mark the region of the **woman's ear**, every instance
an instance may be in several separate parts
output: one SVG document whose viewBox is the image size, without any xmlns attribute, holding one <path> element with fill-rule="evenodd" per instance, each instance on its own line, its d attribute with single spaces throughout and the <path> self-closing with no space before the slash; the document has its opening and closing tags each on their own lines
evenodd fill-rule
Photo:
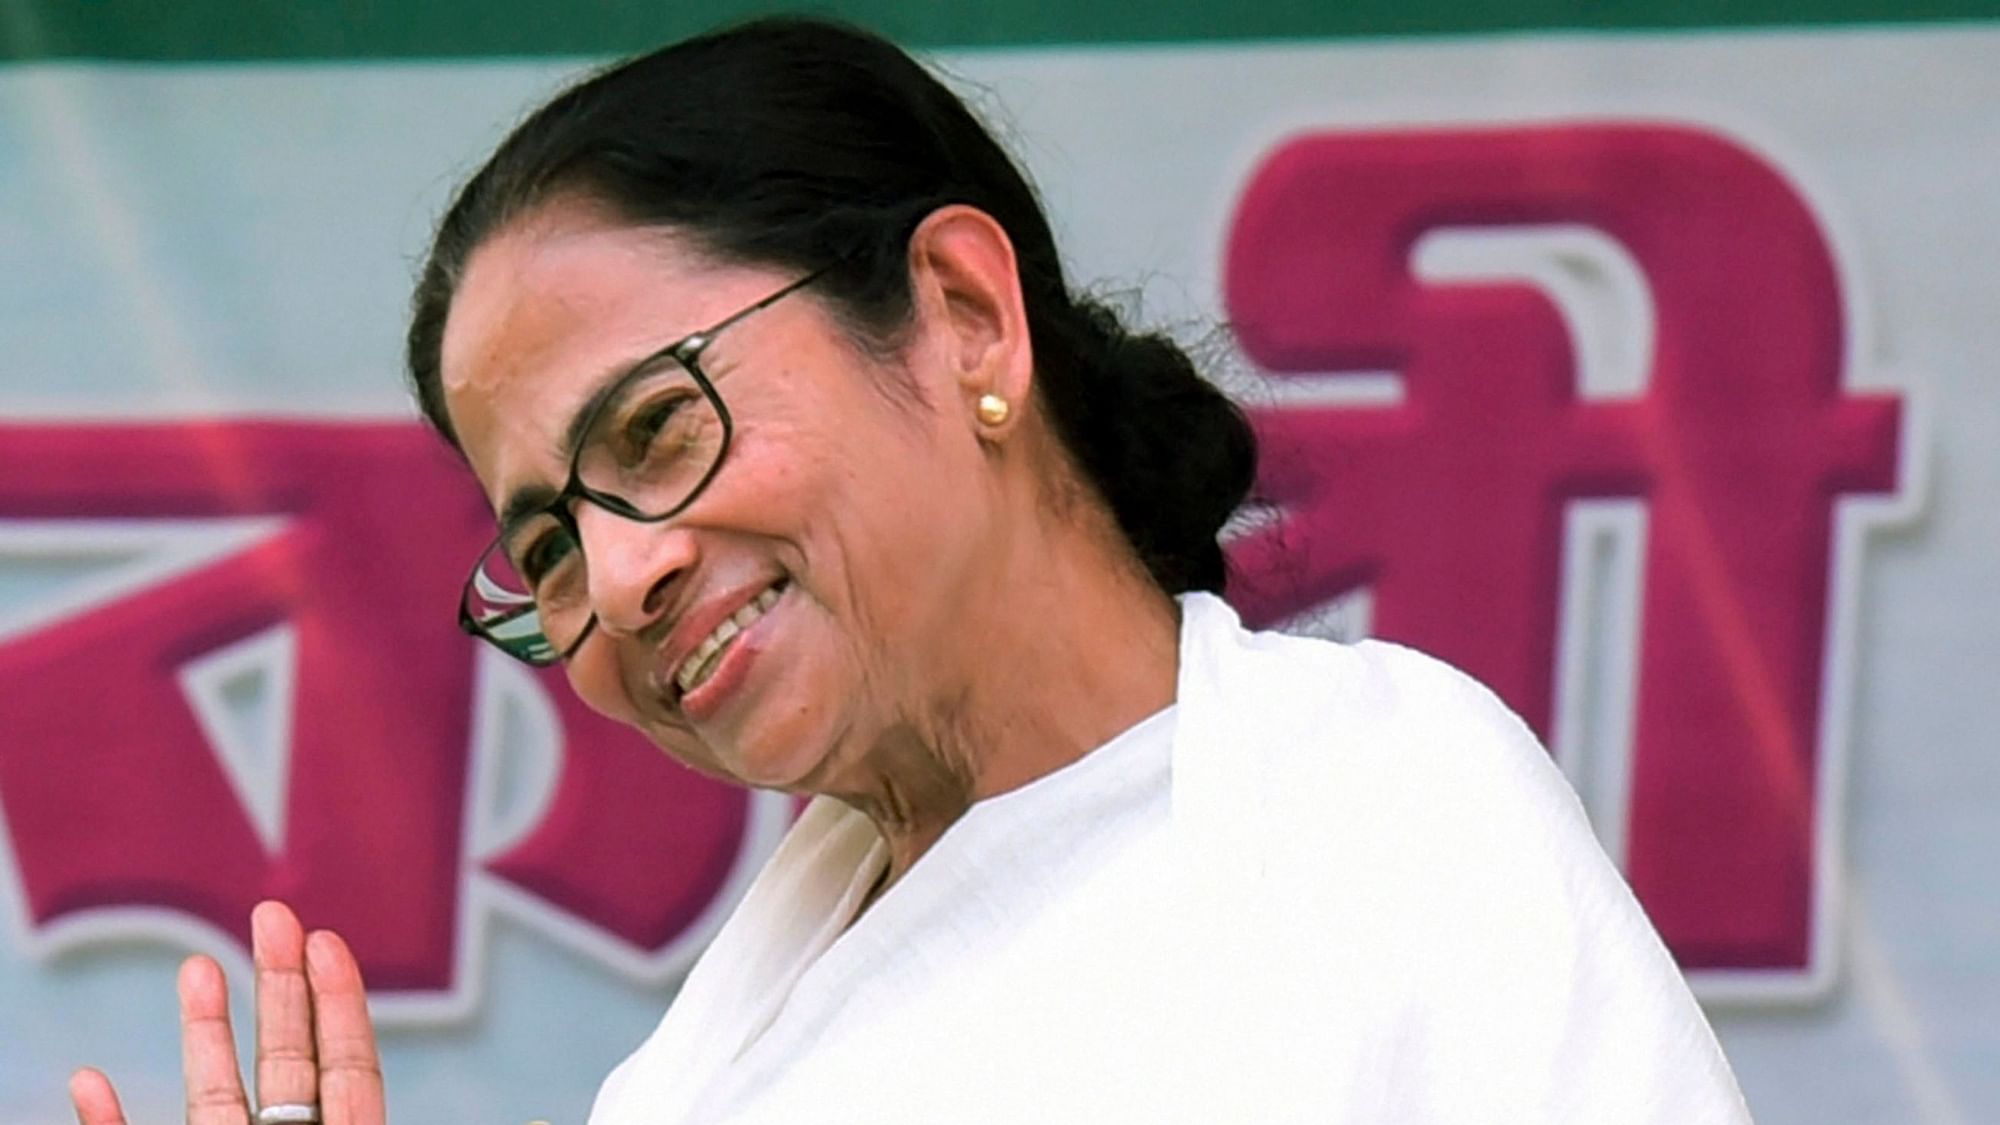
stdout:
<svg viewBox="0 0 2000 1125">
<path fill-rule="evenodd" d="M 1003 227 L 985 211 L 956 203 L 933 211 L 914 230 L 909 245 L 913 301 L 932 356 L 944 366 L 954 396 L 939 405 L 956 410 L 983 437 L 996 440 L 1012 430 L 1025 410 L 1033 379 L 1033 356 L 1013 247 Z"/>
</svg>

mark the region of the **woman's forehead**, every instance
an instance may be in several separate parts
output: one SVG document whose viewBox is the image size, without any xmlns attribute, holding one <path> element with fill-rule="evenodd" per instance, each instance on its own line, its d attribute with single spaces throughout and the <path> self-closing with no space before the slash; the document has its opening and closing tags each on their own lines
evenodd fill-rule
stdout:
<svg viewBox="0 0 2000 1125">
<path fill-rule="evenodd" d="M 539 212 L 498 231 L 471 254 L 447 315 L 442 348 L 442 371 L 446 392 L 516 366 L 525 347 L 537 353 L 558 347 L 617 346 L 619 335 L 655 325 L 667 332 L 676 321 L 699 322 L 705 293 L 714 290 L 713 267 L 678 248 L 672 240 L 654 231 Z"/>
<path fill-rule="evenodd" d="M 468 460 L 493 499 L 523 482 L 559 473 L 561 435 L 569 417 L 606 372 L 658 346 L 680 322 L 700 315 L 702 289 L 659 241 L 640 232 L 602 226 L 516 224 L 496 234 L 471 255 L 448 314 L 441 351 L 441 378 L 447 410 Z"/>
</svg>

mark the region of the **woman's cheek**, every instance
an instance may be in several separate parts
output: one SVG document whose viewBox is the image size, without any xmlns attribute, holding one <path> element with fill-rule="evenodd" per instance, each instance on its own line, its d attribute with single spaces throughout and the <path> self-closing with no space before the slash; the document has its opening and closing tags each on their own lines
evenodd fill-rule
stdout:
<svg viewBox="0 0 2000 1125">
<path fill-rule="evenodd" d="M 565 666 L 565 672 L 572 690 L 591 710 L 621 724 L 644 728 L 642 714 L 625 683 L 615 660 L 606 656 L 607 645 L 587 643 Z"/>
</svg>

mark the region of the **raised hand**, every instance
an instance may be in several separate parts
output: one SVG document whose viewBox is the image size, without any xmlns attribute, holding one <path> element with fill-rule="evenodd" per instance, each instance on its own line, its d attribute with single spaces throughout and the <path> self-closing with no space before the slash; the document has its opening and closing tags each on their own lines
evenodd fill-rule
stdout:
<svg viewBox="0 0 2000 1125">
<path fill-rule="evenodd" d="M 358 965 L 340 937 L 326 930 L 306 935 L 290 909 L 276 902 L 264 902 L 252 912 L 253 956 L 256 973 L 256 1103 L 270 1120 L 295 1120 L 304 1115 L 303 1108 L 288 1115 L 275 1107 L 312 1107 L 323 1125 L 383 1125 L 386 1115 L 379 1060 Z M 196 955 L 184 962 L 178 978 L 188 1125 L 248 1125 L 259 1117 L 244 1089 L 229 1021 L 226 983 L 220 966 L 211 958 Z M 71 1077 L 70 1092 L 81 1125 L 128 1125 L 114 1088 L 101 1072 L 84 1068 Z"/>
</svg>

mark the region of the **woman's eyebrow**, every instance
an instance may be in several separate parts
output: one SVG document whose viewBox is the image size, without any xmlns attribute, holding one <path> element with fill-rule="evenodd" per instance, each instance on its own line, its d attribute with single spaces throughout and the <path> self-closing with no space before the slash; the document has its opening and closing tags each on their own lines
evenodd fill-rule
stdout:
<svg viewBox="0 0 2000 1125">
<path fill-rule="evenodd" d="M 558 494 L 558 490 L 543 484 L 532 484 L 513 490 L 500 510 L 498 522 L 503 536 L 521 520 L 542 510 L 552 503 Z"/>
</svg>

